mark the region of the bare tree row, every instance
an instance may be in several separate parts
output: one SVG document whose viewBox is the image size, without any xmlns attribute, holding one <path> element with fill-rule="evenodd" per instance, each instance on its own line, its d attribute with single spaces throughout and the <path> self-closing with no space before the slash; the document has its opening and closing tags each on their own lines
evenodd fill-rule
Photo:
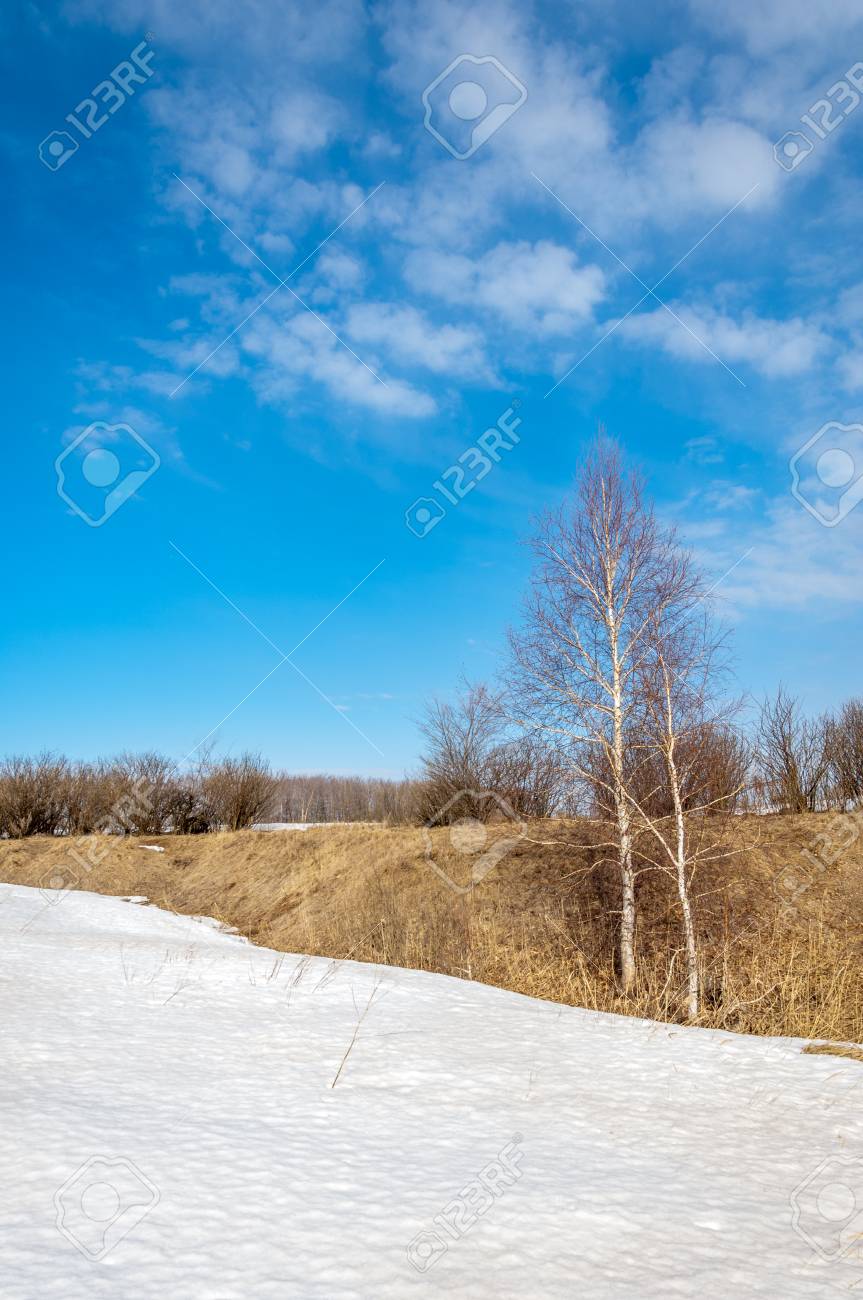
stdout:
<svg viewBox="0 0 863 1300">
<path fill-rule="evenodd" d="M 275 821 L 307 823 L 375 821 L 395 824 L 417 820 L 418 783 L 414 781 L 321 774 L 296 775 L 279 774 L 272 808 Z"/>
<path fill-rule="evenodd" d="M 171 758 L 149 751 L 90 763 L 76 762 L 48 753 L 33 757 L 12 756 L 0 762 L 0 836 L 15 838 L 34 835 L 83 835 L 95 832 L 153 835 L 167 833 L 190 834 L 226 829 L 236 830 L 267 822 L 358 822 L 414 823 L 420 819 L 420 782 L 360 777 L 274 773 L 262 755 L 249 753 L 216 761 L 207 756 L 191 771 L 180 772 Z"/>
<path fill-rule="evenodd" d="M 277 783 L 261 755 L 246 753 L 237 758 L 204 761 L 192 772 L 179 773 L 171 759 L 151 751 L 91 763 L 76 763 L 52 754 L 8 758 L 0 763 L 0 835 L 14 838 L 42 834 L 88 835 L 96 832 L 153 835 L 169 832 L 196 833 L 220 829 L 240 829 L 266 817 L 272 809 Z"/>
</svg>

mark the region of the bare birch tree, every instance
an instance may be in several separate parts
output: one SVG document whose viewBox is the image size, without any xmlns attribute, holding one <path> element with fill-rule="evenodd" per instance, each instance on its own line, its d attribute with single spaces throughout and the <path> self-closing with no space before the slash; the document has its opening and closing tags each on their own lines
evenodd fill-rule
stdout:
<svg viewBox="0 0 863 1300">
<path fill-rule="evenodd" d="M 716 703 L 723 667 L 718 661 L 723 641 L 712 629 L 708 614 L 702 605 L 703 595 L 699 576 L 691 571 L 688 556 L 678 555 L 678 599 L 650 620 L 650 649 L 641 666 L 644 712 L 641 744 L 649 756 L 648 770 L 655 774 L 656 786 L 637 795 L 630 784 L 626 791 L 643 832 L 638 856 L 674 878 L 681 910 L 686 964 L 686 1011 L 691 1020 L 699 1015 L 701 999 L 700 964 L 691 885 L 700 866 L 728 856 L 727 837 L 729 821 L 745 783 L 747 765 L 729 766 L 723 761 L 717 772 L 717 757 L 740 752 L 730 731 L 730 720 L 737 707 L 735 702 Z"/>
<path fill-rule="evenodd" d="M 621 889 L 617 968 L 624 993 L 635 984 L 636 903 L 633 822 L 636 814 L 627 792 L 635 757 L 628 741 L 642 708 L 642 667 L 650 653 L 652 622 L 681 600 L 680 558 L 672 536 L 658 526 L 638 476 L 623 469 L 618 447 L 600 437 L 587 459 L 572 498 L 559 510 L 542 517 L 533 545 L 537 559 L 522 630 L 510 637 L 517 667 L 519 701 L 527 724 L 555 737 L 574 784 L 601 789 L 611 831 L 610 846 Z"/>
</svg>

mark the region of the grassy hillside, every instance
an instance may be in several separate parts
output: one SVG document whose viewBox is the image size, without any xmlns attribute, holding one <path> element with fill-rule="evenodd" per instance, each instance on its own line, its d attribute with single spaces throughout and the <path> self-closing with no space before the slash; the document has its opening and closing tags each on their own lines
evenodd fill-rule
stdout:
<svg viewBox="0 0 863 1300">
<path fill-rule="evenodd" d="M 682 977 L 678 912 L 670 881 L 655 872 L 640 877 L 640 984 L 636 995 L 624 1002 L 615 989 L 612 933 L 615 896 L 613 876 L 597 860 L 588 823 L 534 823 L 476 888 L 462 895 L 450 889 L 430 867 L 422 830 L 371 825 L 327 826 L 305 832 L 261 833 L 249 831 L 191 837 L 100 839 L 104 859 L 87 874 L 69 856 L 75 841 L 38 837 L 0 843 L 0 880 L 41 886 L 72 869 L 81 877 L 77 887 L 108 894 L 145 895 L 154 903 L 181 913 L 213 915 L 255 941 L 277 949 L 435 970 L 589 1008 L 678 1020 Z M 797 817 L 741 818 L 734 828 L 736 854 L 696 886 L 707 998 L 701 1023 L 750 1032 L 863 1042 L 863 840 L 853 816 L 826 814 Z M 457 882 L 464 881 L 467 858 L 453 847 L 449 830 L 432 831 L 429 851 L 436 864 Z M 508 835 L 506 828 L 490 832 L 490 842 Z M 144 851 L 143 844 L 159 844 L 164 853 Z"/>
</svg>

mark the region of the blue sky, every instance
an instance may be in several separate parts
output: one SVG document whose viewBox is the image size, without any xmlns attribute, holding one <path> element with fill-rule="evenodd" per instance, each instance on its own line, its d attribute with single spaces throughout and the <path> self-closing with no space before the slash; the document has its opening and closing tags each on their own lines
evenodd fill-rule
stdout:
<svg viewBox="0 0 863 1300">
<path fill-rule="evenodd" d="M 817 710 L 859 690 L 861 493 L 854 493 L 863 465 L 863 269 L 860 252 L 863 16 L 857 1 L 629 4 L 318 4 L 73 0 L 65 5 L 23 4 L 3 17 L 8 272 L 5 531 L 7 542 L 2 659 L 3 749 L 56 748 L 79 757 L 152 746 L 180 757 L 210 733 L 222 750 L 261 749 L 287 768 L 398 774 L 416 762 L 415 718 L 425 696 L 450 691 L 458 675 L 494 676 L 526 581 L 530 516 L 565 493 L 600 422 L 644 468 L 659 508 L 701 556 L 734 629 L 738 684 L 755 695 L 783 680 Z M 476 440 L 512 410 L 519 438 L 483 471 Z M 406 527 L 405 514 L 421 498 L 446 510 L 424 537 Z M 484 475 L 456 506 L 442 491 Z M 802 450 L 797 498 L 788 463 Z"/>
</svg>

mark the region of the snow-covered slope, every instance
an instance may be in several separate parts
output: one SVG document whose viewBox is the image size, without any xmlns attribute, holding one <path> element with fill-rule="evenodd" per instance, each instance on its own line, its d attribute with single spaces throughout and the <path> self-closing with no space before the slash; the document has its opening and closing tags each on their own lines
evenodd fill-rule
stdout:
<svg viewBox="0 0 863 1300">
<path fill-rule="evenodd" d="M 50 904 L 39 890 L 0 885 L 0 968 L 4 1037 L 0 1147 L 0 1292 L 5 1300 L 205 1300 L 403 1300 L 407 1297 L 523 1298 L 818 1297 L 863 1290 L 863 1066 L 854 1061 L 800 1055 L 799 1044 L 751 1039 L 597 1015 L 426 973 L 273 954 L 209 925 L 120 899 L 73 892 Z"/>
</svg>

